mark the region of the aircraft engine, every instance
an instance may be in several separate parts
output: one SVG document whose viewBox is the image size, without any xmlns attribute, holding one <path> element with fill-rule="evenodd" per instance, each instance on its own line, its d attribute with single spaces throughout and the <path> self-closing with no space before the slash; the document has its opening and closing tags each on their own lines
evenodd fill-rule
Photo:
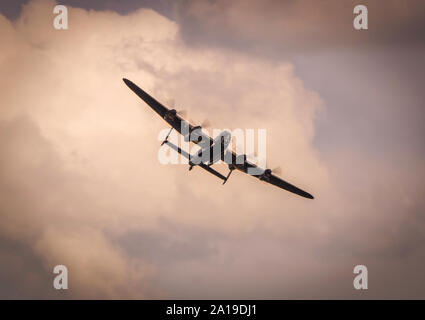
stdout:
<svg viewBox="0 0 425 320">
<path fill-rule="evenodd" d="M 242 155 L 238 155 L 236 158 L 236 164 L 241 165 L 245 164 L 246 160 L 247 160 L 247 156 L 244 154 Z"/>
<path fill-rule="evenodd" d="M 164 119 L 167 121 L 174 121 L 176 117 L 177 113 L 178 112 L 174 109 L 169 110 L 164 116 Z"/>
<path fill-rule="evenodd" d="M 201 130 L 201 126 L 196 126 L 191 129 L 193 130 L 190 130 L 189 134 L 188 134 L 184 136 L 184 140 L 187 142 L 191 141 L 197 143 L 199 143 L 202 139 L 201 134 L 200 136 Z"/>
<path fill-rule="evenodd" d="M 271 176 L 272 174 L 272 170 L 270 169 L 266 169 L 260 176 L 260 180 L 270 181 Z"/>
</svg>

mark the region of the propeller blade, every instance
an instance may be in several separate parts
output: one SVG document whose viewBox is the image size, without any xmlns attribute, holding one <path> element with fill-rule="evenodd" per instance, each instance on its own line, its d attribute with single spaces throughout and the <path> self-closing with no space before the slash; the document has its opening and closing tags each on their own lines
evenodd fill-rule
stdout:
<svg viewBox="0 0 425 320">
<path fill-rule="evenodd" d="M 168 102 L 168 104 L 173 110 L 175 106 L 175 100 L 174 99 L 170 99 Z"/>
<path fill-rule="evenodd" d="M 187 110 L 178 110 L 177 112 L 181 117 L 185 118 L 187 115 Z"/>
<path fill-rule="evenodd" d="M 248 154 L 247 153 L 247 157 L 248 161 L 250 159 L 256 159 L 257 157 L 257 152 L 253 151 L 255 152 L 252 152 Z"/>
<path fill-rule="evenodd" d="M 201 127 L 203 128 L 207 128 L 211 126 L 211 124 L 209 120 L 207 119 L 206 119 L 202 122 Z"/>
<path fill-rule="evenodd" d="M 273 173 L 280 175 L 282 172 L 282 170 L 280 166 L 277 167 L 272 170 Z"/>
</svg>

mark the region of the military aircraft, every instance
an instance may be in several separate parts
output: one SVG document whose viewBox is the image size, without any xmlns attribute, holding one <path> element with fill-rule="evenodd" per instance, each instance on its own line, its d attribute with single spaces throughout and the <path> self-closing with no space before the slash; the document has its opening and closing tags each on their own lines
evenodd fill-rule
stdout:
<svg viewBox="0 0 425 320">
<path fill-rule="evenodd" d="M 189 160 L 189 171 L 195 166 L 199 166 L 214 175 L 223 180 L 224 185 L 234 170 L 242 171 L 251 175 L 261 180 L 306 198 L 315 199 L 312 195 L 302 190 L 272 174 L 272 169 L 263 169 L 248 161 L 246 155 L 237 155 L 235 152 L 226 150 L 231 141 L 231 134 L 227 131 L 223 131 L 214 140 L 202 131 L 202 127 L 193 125 L 181 117 L 175 109 L 169 109 L 155 99 L 131 81 L 127 79 L 123 78 L 123 80 L 127 86 L 157 113 L 171 126 L 171 128 L 162 144 L 167 144 L 169 147 L 178 152 Z M 192 155 L 167 140 L 173 129 L 183 135 L 185 141 L 197 144 L 201 147 L 198 152 Z M 210 167 L 220 160 L 228 164 L 229 171 L 226 177 Z"/>
</svg>

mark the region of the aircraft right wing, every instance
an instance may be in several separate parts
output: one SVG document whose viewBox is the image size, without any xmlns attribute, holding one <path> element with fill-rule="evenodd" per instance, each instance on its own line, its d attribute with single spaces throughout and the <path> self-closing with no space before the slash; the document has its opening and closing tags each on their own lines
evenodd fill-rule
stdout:
<svg viewBox="0 0 425 320">
<path fill-rule="evenodd" d="M 200 163 L 196 165 L 216 176 L 224 181 L 226 180 L 226 177 L 222 175 L 222 174 L 201 162 L 202 163 Z M 190 161 L 191 157 L 189 153 L 177 146 L 167 140 L 165 140 L 164 143 L 171 147 L 174 150 L 181 154 L 185 157 Z"/>
<path fill-rule="evenodd" d="M 306 198 L 313 199 L 315 198 L 311 194 L 307 192 L 302 190 L 288 182 L 272 174 L 270 170 L 265 170 L 260 168 L 256 165 L 250 162 L 245 158 L 242 164 L 238 164 L 238 157 L 235 152 L 231 151 L 231 160 L 234 168 L 238 170 L 253 176 L 263 181 L 271 184 L 288 191 Z M 254 172 L 258 169 L 258 173 L 252 174 L 249 173 L 248 169 L 252 169 Z M 223 162 L 226 159 L 222 158 Z"/>
<path fill-rule="evenodd" d="M 311 193 L 306 192 L 287 182 L 272 174 L 271 175 L 269 181 L 265 180 L 265 181 L 278 187 L 296 194 L 306 198 L 313 199 L 315 198 L 310 194 Z"/>
</svg>

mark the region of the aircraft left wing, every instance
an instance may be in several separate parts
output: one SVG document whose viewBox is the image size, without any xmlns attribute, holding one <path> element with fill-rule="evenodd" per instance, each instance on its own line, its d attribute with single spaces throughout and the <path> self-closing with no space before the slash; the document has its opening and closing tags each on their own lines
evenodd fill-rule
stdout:
<svg viewBox="0 0 425 320">
<path fill-rule="evenodd" d="M 187 132 L 191 132 L 199 127 L 194 126 L 184 119 L 177 114 L 176 110 L 172 109 L 169 109 L 162 104 L 139 87 L 131 81 L 125 78 L 123 78 L 124 83 L 137 95 L 155 111 L 159 115 L 177 131 L 182 134 L 182 129 L 187 127 Z M 191 141 L 197 144 L 201 141 L 209 141 L 211 146 L 213 142 L 213 139 L 200 130 L 196 133 L 201 137 L 199 137 L 199 141 Z"/>
<path fill-rule="evenodd" d="M 127 79 L 123 78 L 123 80 L 128 87 L 137 95 L 143 100 L 155 111 L 162 117 L 164 117 L 166 113 L 166 112 L 170 110 L 164 106 L 159 102 L 148 94 L 143 90 L 131 81 Z"/>
<path fill-rule="evenodd" d="M 205 170 L 216 176 L 224 181 L 226 181 L 226 177 L 222 175 L 222 174 L 201 162 L 202 163 L 197 164 L 197 166 L 199 166 Z M 185 157 L 190 160 L 191 158 L 190 154 L 184 150 L 177 146 L 167 140 L 165 140 L 164 143 L 171 147 L 173 149 L 181 154 Z"/>
</svg>

